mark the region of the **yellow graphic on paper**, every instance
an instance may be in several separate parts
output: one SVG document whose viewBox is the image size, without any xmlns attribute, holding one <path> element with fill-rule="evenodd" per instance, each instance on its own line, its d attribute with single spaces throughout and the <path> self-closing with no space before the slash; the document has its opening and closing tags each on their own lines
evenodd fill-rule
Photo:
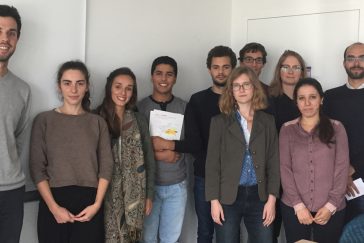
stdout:
<svg viewBox="0 0 364 243">
<path fill-rule="evenodd" d="M 177 130 L 174 128 L 168 128 L 164 133 L 170 136 L 175 136 L 177 134 Z"/>
</svg>

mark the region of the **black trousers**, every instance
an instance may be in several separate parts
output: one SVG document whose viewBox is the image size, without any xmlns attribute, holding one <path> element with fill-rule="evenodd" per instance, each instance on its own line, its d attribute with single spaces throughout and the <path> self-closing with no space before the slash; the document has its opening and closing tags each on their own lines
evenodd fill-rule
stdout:
<svg viewBox="0 0 364 243">
<path fill-rule="evenodd" d="M 104 243 L 104 234 L 103 207 L 101 207 L 97 214 L 88 222 L 79 222 L 60 224 L 57 223 L 54 217 L 43 200 L 40 200 L 38 216 L 38 235 L 39 243 Z M 96 188 L 73 186 L 66 186 L 68 187 L 51 188 L 52 193 L 55 200 L 60 206 L 65 208 L 75 215 L 76 215 L 88 206 L 94 203 L 96 195 Z"/>
<path fill-rule="evenodd" d="M 293 243 L 302 239 L 308 240 L 312 240 L 316 242 L 323 243 L 334 243 L 339 242 L 340 237 L 344 225 L 345 215 L 345 210 L 339 211 L 332 215 L 330 219 L 326 225 L 320 225 L 313 222 L 311 225 L 300 224 L 296 215 L 295 214 L 293 207 L 290 207 L 281 202 L 281 209 L 282 217 L 286 235 L 287 243 Z M 315 213 L 311 212 L 314 217 Z"/>
<path fill-rule="evenodd" d="M 25 186 L 17 189 L 6 191 L 1 191 L 0 194 L 0 243 L 19 243 L 22 226 L 23 222 L 24 208 L 24 196 Z"/>
</svg>

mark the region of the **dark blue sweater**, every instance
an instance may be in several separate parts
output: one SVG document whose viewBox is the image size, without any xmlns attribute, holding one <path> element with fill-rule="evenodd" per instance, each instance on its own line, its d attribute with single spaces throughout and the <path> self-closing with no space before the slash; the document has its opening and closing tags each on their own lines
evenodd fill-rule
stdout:
<svg viewBox="0 0 364 243">
<path fill-rule="evenodd" d="M 175 141 L 175 150 L 178 152 L 192 153 L 195 159 L 194 166 L 194 173 L 196 176 L 205 177 L 205 169 L 207 149 L 209 137 L 210 121 L 213 116 L 220 114 L 218 103 L 220 95 L 215 93 L 209 88 L 192 95 L 185 111 L 184 121 L 185 129 L 185 139 L 182 141 Z"/>
<path fill-rule="evenodd" d="M 358 178 L 360 177 L 364 179 L 364 89 L 350 89 L 345 85 L 329 90 L 325 92 L 323 109 L 325 114 L 334 119 L 341 121 L 345 127 L 348 136 L 350 155 L 350 162 L 356 171 L 353 178 Z"/>
</svg>

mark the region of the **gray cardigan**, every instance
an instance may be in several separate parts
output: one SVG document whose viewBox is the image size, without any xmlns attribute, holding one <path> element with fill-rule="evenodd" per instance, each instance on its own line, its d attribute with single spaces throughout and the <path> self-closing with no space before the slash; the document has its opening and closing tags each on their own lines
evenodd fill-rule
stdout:
<svg viewBox="0 0 364 243">
<path fill-rule="evenodd" d="M 211 122 L 206 164 L 206 185 L 205 192 L 207 202 L 217 198 L 223 204 L 232 204 L 236 200 L 240 177 L 242 169 L 242 164 L 246 143 L 239 123 L 234 113 L 230 115 L 222 114 L 216 116 L 212 118 Z M 278 137 L 273 116 L 260 111 L 255 111 L 249 145 L 253 158 L 253 162 L 257 179 L 259 197 L 261 201 L 266 201 L 270 193 L 278 198 L 280 185 L 279 162 Z"/>
</svg>

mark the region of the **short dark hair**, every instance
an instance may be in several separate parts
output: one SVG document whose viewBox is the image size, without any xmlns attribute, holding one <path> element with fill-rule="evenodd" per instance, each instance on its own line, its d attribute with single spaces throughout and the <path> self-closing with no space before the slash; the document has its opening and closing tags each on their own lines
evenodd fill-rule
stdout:
<svg viewBox="0 0 364 243">
<path fill-rule="evenodd" d="M 157 57 L 153 62 L 151 68 L 151 74 L 153 75 L 154 72 L 156 68 L 159 64 L 166 64 L 172 66 L 175 76 L 177 76 L 178 71 L 177 62 L 172 58 L 168 56 L 159 56 L 161 57 Z"/>
<path fill-rule="evenodd" d="M 62 64 L 59 68 L 57 74 L 57 84 L 60 85 L 63 74 L 68 70 L 77 70 L 81 72 L 84 76 L 87 86 L 88 87 L 90 87 L 90 75 L 88 70 L 85 64 L 81 61 L 77 60 L 72 60 L 74 61 L 68 61 Z M 86 111 L 90 111 L 90 102 L 91 104 L 90 97 L 90 90 L 88 89 L 85 94 L 82 100 L 82 108 Z"/>
<path fill-rule="evenodd" d="M 21 22 L 21 18 L 19 14 L 17 9 L 15 7 L 7 5 L 0 5 L 0 17 L 10 17 L 14 19 L 16 21 L 17 25 L 17 37 L 19 38 L 21 30 L 22 23 Z"/>
<path fill-rule="evenodd" d="M 246 53 L 251 52 L 255 53 L 256 52 L 261 52 L 263 56 L 263 62 L 265 65 L 266 61 L 267 53 L 264 46 L 262 44 L 254 42 L 253 42 L 246 44 L 239 52 L 239 60 L 242 61 Z"/>
<path fill-rule="evenodd" d="M 212 58 L 215 57 L 224 57 L 226 56 L 230 58 L 230 60 L 232 68 L 236 68 L 235 67 L 237 63 L 236 55 L 232 50 L 232 49 L 226 46 L 225 46 L 219 45 L 221 46 L 216 46 L 209 51 L 206 62 L 208 70 L 209 69 L 211 69 Z"/>
</svg>

